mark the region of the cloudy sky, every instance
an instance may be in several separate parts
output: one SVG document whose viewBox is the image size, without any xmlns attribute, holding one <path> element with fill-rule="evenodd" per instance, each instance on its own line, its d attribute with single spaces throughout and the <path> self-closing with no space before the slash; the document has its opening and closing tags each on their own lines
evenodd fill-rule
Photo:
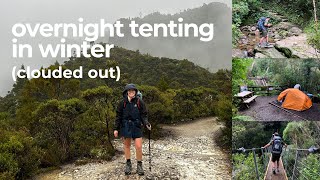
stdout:
<svg viewBox="0 0 320 180">
<path fill-rule="evenodd" d="M 113 22 L 119 18 L 126 17 L 136 17 L 142 15 L 142 16 L 157 11 L 163 13 L 176 13 L 184 10 L 201 6 L 203 3 L 218 2 L 222 2 L 231 7 L 231 0 L 151 0 L 141 0 L 129 1 L 119 0 L 115 1 L 107 0 L 93 0 L 89 1 L 69 0 L 53 0 L 49 1 L 37 0 L 31 0 L 25 1 L 17 0 L 3 1 L 0 10 L 1 15 L 0 18 L 2 24 L 0 30 L 0 46 L 1 50 L 0 57 L 1 64 L 0 69 L 0 96 L 4 96 L 12 87 L 13 81 L 11 75 L 12 66 L 21 66 L 21 64 L 35 68 L 45 67 L 51 64 L 57 60 L 64 61 L 61 59 L 43 59 L 35 55 L 32 59 L 25 58 L 17 59 L 12 58 L 12 42 L 13 36 L 11 32 L 11 27 L 16 23 L 55 23 L 59 23 L 63 22 L 67 23 L 76 22 L 79 17 L 83 18 L 88 22 L 98 22 L 99 19 L 105 19 L 109 22 Z M 41 42 L 41 38 L 31 42 L 27 39 L 21 40 L 19 38 L 19 42 L 27 42 L 31 44 Z"/>
</svg>

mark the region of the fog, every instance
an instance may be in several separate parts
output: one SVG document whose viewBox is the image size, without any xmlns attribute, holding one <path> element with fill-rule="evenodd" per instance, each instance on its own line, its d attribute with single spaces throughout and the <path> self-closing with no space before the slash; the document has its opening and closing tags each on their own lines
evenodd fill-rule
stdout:
<svg viewBox="0 0 320 180">
<path fill-rule="evenodd" d="M 1 51 L 0 56 L 1 60 L 0 73 L 0 96 L 4 96 L 11 90 L 13 82 L 11 75 L 12 66 L 16 66 L 20 67 L 22 64 L 36 68 L 45 67 L 57 61 L 62 62 L 66 60 L 61 58 L 54 59 L 52 58 L 41 58 L 39 54 L 34 54 L 32 58 L 12 58 L 12 40 L 14 37 L 11 32 L 12 26 L 16 23 L 48 23 L 52 24 L 57 23 L 69 23 L 76 22 L 80 17 L 84 18 L 84 22 L 97 22 L 102 18 L 111 23 L 120 18 L 133 17 L 141 17 L 153 12 L 169 13 L 171 14 L 180 12 L 186 9 L 189 9 L 201 6 L 203 3 L 220 2 L 227 4 L 231 9 L 231 0 L 183 0 L 178 1 L 166 0 L 144 0 L 128 1 L 120 0 L 116 1 L 106 0 L 93 0 L 89 1 L 67 0 L 53 0 L 49 1 L 37 0 L 22 1 L 14 0 L 9 1 L 3 1 L 0 10 L 1 14 L 0 18 L 2 23 L 0 31 L 0 45 Z M 39 43 L 59 42 L 61 39 L 46 39 L 39 37 L 33 39 L 29 38 L 18 38 L 18 43 L 27 43 L 35 47 Z M 79 43 L 80 39 L 73 39 L 71 38 L 66 40 L 69 43 Z"/>
</svg>

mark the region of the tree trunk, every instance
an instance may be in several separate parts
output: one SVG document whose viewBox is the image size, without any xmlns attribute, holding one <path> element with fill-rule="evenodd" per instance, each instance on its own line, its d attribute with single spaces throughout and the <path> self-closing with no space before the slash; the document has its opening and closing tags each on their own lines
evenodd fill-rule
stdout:
<svg viewBox="0 0 320 180">
<path fill-rule="evenodd" d="M 317 17 L 316 8 L 316 4 L 315 0 L 313 0 L 314 14 L 315 23 L 316 27 L 317 28 Z M 317 30 L 319 29 L 317 29 L 315 29 Z"/>
</svg>

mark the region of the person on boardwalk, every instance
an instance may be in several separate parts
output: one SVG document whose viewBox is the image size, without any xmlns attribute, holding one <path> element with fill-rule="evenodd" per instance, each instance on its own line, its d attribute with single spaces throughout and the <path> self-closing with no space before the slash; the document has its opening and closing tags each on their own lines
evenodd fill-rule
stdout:
<svg viewBox="0 0 320 180">
<path fill-rule="evenodd" d="M 271 160 L 273 164 L 273 169 L 272 167 L 273 174 L 279 173 L 279 162 L 283 147 L 283 146 L 287 147 L 287 144 L 282 141 L 282 139 L 277 132 L 275 132 L 270 142 L 263 147 L 262 147 L 263 149 L 268 147 L 271 146 L 272 146 L 271 152 L 272 154 Z"/>
<path fill-rule="evenodd" d="M 130 154 L 131 141 L 133 140 L 135 144 L 137 165 L 137 174 L 144 175 L 144 171 L 142 165 L 142 127 L 146 126 L 148 130 L 151 130 L 151 125 L 148 121 L 148 116 L 147 110 L 145 104 L 139 96 L 137 96 L 138 90 L 134 84 L 127 84 L 123 92 L 123 98 L 120 102 L 117 108 L 116 113 L 116 118 L 114 128 L 114 137 L 119 137 L 119 131 L 124 143 L 124 149 L 126 161 L 125 172 L 126 175 L 130 175 L 132 170 L 131 157 L 130 159 L 131 152 Z"/>
</svg>

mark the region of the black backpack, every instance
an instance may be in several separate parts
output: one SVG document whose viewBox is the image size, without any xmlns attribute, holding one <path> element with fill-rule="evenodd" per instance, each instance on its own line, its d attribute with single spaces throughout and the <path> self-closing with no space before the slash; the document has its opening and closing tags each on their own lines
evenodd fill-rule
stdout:
<svg viewBox="0 0 320 180">
<path fill-rule="evenodd" d="M 281 154 L 283 145 L 282 144 L 282 140 L 280 136 L 274 136 L 273 141 L 272 149 L 272 153 L 277 154 Z"/>
</svg>

